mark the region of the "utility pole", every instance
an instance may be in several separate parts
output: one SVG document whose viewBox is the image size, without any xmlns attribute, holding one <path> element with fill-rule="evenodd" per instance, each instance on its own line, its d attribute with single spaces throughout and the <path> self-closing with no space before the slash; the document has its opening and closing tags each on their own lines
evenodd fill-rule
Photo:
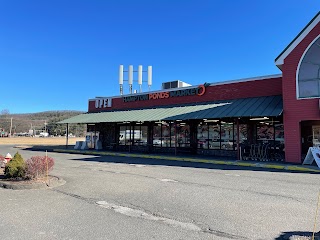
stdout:
<svg viewBox="0 0 320 240">
<path fill-rule="evenodd" d="M 11 137 L 12 131 L 12 124 L 13 118 L 11 117 L 10 130 L 9 136 Z"/>
</svg>

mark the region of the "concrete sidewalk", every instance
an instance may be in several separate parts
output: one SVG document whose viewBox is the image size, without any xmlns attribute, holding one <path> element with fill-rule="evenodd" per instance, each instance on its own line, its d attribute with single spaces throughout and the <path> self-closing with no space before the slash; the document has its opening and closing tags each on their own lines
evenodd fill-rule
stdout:
<svg viewBox="0 0 320 240">
<path fill-rule="evenodd" d="M 292 171 L 305 172 L 320 173 L 320 169 L 316 166 L 304 165 L 298 165 L 282 163 L 274 162 L 255 162 L 251 161 L 229 160 L 221 160 L 209 159 L 192 156 L 174 156 L 154 154 L 125 153 L 101 151 L 89 150 L 82 150 L 60 149 L 53 149 L 54 152 L 83 154 L 90 155 L 112 156 L 127 157 L 144 158 L 176 161 L 180 161 L 200 163 L 207 163 L 225 165 L 229 165 L 245 167 L 250 167 L 270 169 L 285 170 Z"/>
</svg>

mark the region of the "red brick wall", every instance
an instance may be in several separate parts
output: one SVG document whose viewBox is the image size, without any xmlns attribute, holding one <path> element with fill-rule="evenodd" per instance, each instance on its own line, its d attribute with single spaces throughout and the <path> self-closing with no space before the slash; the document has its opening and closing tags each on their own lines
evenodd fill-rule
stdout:
<svg viewBox="0 0 320 240">
<path fill-rule="evenodd" d="M 304 120 L 320 120 L 319 105 L 319 99 L 305 99 L 297 100 L 296 95 L 296 71 L 300 60 L 305 50 L 310 44 L 320 33 L 320 24 L 318 24 L 305 38 L 286 58 L 282 67 L 283 77 L 282 81 L 284 108 L 284 120 L 285 142 L 286 162 L 301 163 L 301 135 L 300 122 Z"/>
<path fill-rule="evenodd" d="M 166 105 L 175 104 L 196 103 L 212 101 L 233 99 L 255 97 L 263 96 L 282 95 L 282 82 L 281 78 L 276 78 L 260 80 L 243 82 L 234 83 L 221 85 L 210 86 L 206 88 L 206 93 L 202 96 L 195 95 L 193 96 L 175 97 L 162 99 L 128 102 L 123 102 L 122 98 L 116 98 L 112 99 L 112 108 L 100 109 L 95 109 L 95 102 L 90 100 L 88 112 L 93 112 L 105 110 L 116 110 L 121 109 L 140 108 Z"/>
</svg>

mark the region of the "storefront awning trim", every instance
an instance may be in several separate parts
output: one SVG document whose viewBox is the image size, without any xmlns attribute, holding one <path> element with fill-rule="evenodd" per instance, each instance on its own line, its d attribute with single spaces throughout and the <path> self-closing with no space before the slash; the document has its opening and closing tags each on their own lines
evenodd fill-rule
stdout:
<svg viewBox="0 0 320 240">
<path fill-rule="evenodd" d="M 190 106 L 169 107 L 165 107 L 149 109 L 132 110 L 82 114 L 59 122 L 60 123 L 91 123 L 114 122 L 128 122 L 163 121 L 188 120 L 197 119 L 213 119 L 237 117 L 262 117 L 266 116 L 273 117 L 281 115 L 283 111 L 282 96 L 268 96 L 266 97 L 262 97 L 239 99 L 219 101 L 208 104 L 201 104 Z"/>
</svg>

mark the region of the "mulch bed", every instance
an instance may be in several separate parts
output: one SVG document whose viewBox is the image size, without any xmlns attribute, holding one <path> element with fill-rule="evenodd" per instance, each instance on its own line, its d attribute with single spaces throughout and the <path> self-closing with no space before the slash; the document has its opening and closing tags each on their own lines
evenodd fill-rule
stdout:
<svg viewBox="0 0 320 240">
<path fill-rule="evenodd" d="M 40 189 L 62 185 L 66 182 L 62 179 L 58 178 L 54 176 L 49 176 L 48 178 L 48 182 L 46 177 L 32 180 L 9 179 L 6 179 L 4 173 L 4 168 L 0 168 L 0 187 L 6 188 L 19 190 L 26 189 Z"/>
</svg>

